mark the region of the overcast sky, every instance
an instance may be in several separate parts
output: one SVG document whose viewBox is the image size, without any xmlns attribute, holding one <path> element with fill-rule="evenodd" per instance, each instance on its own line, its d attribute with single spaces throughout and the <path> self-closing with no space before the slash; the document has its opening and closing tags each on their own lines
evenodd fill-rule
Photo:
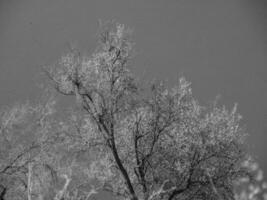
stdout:
<svg viewBox="0 0 267 200">
<path fill-rule="evenodd" d="M 236 101 L 239 105 L 239 111 L 243 115 L 246 126 L 250 134 L 249 142 L 254 154 L 257 155 L 263 168 L 267 171 L 267 70 L 267 0 L 261 0 L 109 0 L 0 0 L 0 106 L 33 99 L 39 95 L 38 85 L 41 79 L 40 66 L 52 63 L 67 49 L 69 43 L 86 52 L 93 52 L 96 45 L 96 34 L 99 19 L 105 20 L 112 19 L 125 24 L 133 29 L 137 55 L 135 61 L 134 72 L 140 75 L 145 72 L 147 78 L 157 78 L 174 81 L 178 75 L 184 75 L 192 84 L 194 93 L 201 103 L 206 104 L 215 99 L 216 95 L 221 95 L 221 103 L 232 106 Z"/>
</svg>

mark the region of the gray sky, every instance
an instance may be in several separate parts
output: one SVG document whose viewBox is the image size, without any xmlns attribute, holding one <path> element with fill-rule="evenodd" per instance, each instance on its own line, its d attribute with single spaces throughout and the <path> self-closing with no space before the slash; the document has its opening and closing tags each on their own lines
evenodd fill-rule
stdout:
<svg viewBox="0 0 267 200">
<path fill-rule="evenodd" d="M 263 167 L 267 172 L 267 159 L 265 155 L 267 138 L 267 17 L 267 0 L 261 0 L 134 0 L 26 0 L 22 1 L 14 0 L 0 0 L 0 106 L 35 98 L 38 94 L 38 85 L 41 81 L 40 66 L 54 62 L 71 43 L 83 51 L 92 52 L 96 45 L 96 33 L 98 26 L 98 19 L 106 20 L 113 19 L 134 29 L 134 39 L 136 43 L 137 54 L 133 70 L 139 75 L 146 72 L 148 78 L 156 77 L 162 79 L 167 79 L 173 82 L 179 74 L 185 75 L 192 83 L 194 95 L 203 103 L 210 103 L 219 93 L 222 97 L 220 102 L 231 107 L 235 102 L 239 102 L 239 111 L 243 115 L 246 126 L 251 135 L 249 139 L 251 148 Z"/>
</svg>

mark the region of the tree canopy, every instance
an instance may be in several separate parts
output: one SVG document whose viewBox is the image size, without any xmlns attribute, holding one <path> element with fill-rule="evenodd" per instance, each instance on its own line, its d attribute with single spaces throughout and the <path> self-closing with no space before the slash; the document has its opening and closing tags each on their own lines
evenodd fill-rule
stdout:
<svg viewBox="0 0 267 200">
<path fill-rule="evenodd" d="M 149 95 L 145 95 L 130 70 L 131 53 L 134 45 L 129 38 L 130 31 L 122 24 L 108 24 L 103 27 L 99 35 L 99 45 L 94 54 L 89 57 L 80 55 L 80 53 L 74 50 L 64 56 L 50 69 L 49 75 L 59 93 L 66 95 L 75 95 L 84 112 L 85 131 L 87 132 L 88 147 L 94 151 L 96 161 L 92 161 L 92 172 L 96 174 L 95 178 L 104 186 L 108 186 L 109 190 L 123 197 L 134 200 L 141 199 L 173 199 L 178 198 L 202 199 L 234 199 L 233 181 L 249 173 L 241 164 L 248 158 L 243 145 L 245 132 L 239 124 L 241 117 L 236 111 L 236 106 L 231 110 L 215 105 L 211 108 L 201 107 L 193 96 L 190 83 L 181 77 L 177 86 L 169 89 L 161 82 L 153 83 L 148 91 Z"/>
<path fill-rule="evenodd" d="M 100 29 L 98 41 L 98 46 L 91 56 L 83 55 L 76 49 L 71 49 L 52 65 L 45 68 L 46 73 L 57 92 L 65 96 L 75 96 L 77 106 L 63 117 L 53 115 L 51 106 L 38 107 L 14 108 L 2 114 L 1 129 L 1 153 L 9 156 L 1 156 L 0 173 L 7 167 L 16 169 L 15 173 L 34 159 L 46 167 L 40 168 L 25 168 L 23 183 L 28 190 L 28 199 L 34 196 L 33 192 L 29 194 L 30 183 L 44 189 L 45 174 L 50 173 L 52 183 L 57 174 L 64 179 L 64 187 L 53 195 L 55 199 L 67 198 L 67 190 L 77 197 L 88 199 L 95 193 L 102 191 L 106 191 L 113 194 L 116 199 L 145 200 L 169 200 L 182 199 L 209 200 L 237 199 L 235 184 L 244 178 L 252 178 L 251 168 L 247 164 L 250 157 L 246 149 L 245 138 L 247 134 L 241 123 L 241 117 L 238 113 L 236 104 L 231 110 L 216 103 L 210 106 L 201 106 L 192 93 L 191 83 L 182 76 L 174 87 L 170 88 L 161 81 L 156 81 L 147 87 L 142 86 L 131 71 L 133 55 L 133 46 L 130 29 L 119 23 L 106 23 Z M 23 140 L 19 140 L 20 145 L 15 145 L 17 140 L 25 131 L 30 134 L 39 134 L 36 139 L 32 138 L 39 148 L 27 157 L 25 152 L 32 148 L 27 141 L 25 148 L 21 146 Z M 17 122 L 22 121 L 26 123 L 27 127 L 17 129 Z M 28 158 L 24 161 L 16 161 L 21 152 Z M 43 179 L 36 182 L 34 170 L 42 175 Z M 90 192 L 81 192 L 85 184 L 91 188 Z M 33 115 L 35 120 L 25 121 L 27 114 Z M 1 188 L 10 188 L 1 182 Z M 11 151 L 6 145 L 14 145 Z M 37 171 L 45 168 L 49 170 L 43 172 Z M 13 180 L 10 174 L 7 180 Z M 12 140 L 14 134 L 17 139 Z M 0 176 L 1 180 L 7 176 Z"/>
</svg>

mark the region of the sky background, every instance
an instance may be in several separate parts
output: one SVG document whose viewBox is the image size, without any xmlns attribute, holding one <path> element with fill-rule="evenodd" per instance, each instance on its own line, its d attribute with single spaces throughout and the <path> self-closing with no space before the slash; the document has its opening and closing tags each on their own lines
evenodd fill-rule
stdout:
<svg viewBox="0 0 267 200">
<path fill-rule="evenodd" d="M 250 134 L 249 143 L 253 153 L 258 159 L 267 174 L 267 30 L 267 0 L 141 0 L 22 0 L 0 0 L 0 107 L 6 105 L 33 99 L 40 95 L 40 90 L 38 86 L 43 82 L 40 66 L 53 63 L 66 50 L 70 43 L 84 52 L 92 53 L 96 46 L 96 33 L 98 29 L 98 20 L 109 20 L 113 19 L 128 26 L 134 30 L 133 37 L 136 44 L 136 55 L 133 70 L 137 75 L 145 74 L 146 79 L 159 78 L 174 83 L 179 75 L 183 75 L 192 82 L 193 92 L 200 102 L 205 105 L 211 103 L 217 95 L 221 95 L 220 103 L 232 107 L 236 101 L 239 105 L 239 111 L 243 116 L 243 122 Z"/>
</svg>

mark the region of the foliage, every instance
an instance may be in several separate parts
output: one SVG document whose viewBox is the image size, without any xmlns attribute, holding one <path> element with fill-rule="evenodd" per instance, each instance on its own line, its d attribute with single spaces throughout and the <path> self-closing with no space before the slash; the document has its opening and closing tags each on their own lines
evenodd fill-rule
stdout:
<svg viewBox="0 0 267 200">
<path fill-rule="evenodd" d="M 77 135 L 73 138 L 81 138 L 80 144 L 91 153 L 91 161 L 90 166 L 87 170 L 89 178 L 95 182 L 95 191 L 102 190 L 111 192 L 116 195 L 118 199 L 145 200 L 168 199 L 234 199 L 234 182 L 240 178 L 249 176 L 249 169 L 241 164 L 248 159 L 244 144 L 244 138 L 246 133 L 240 125 L 241 116 L 237 113 L 235 105 L 231 110 L 215 105 L 210 108 L 201 107 L 193 96 L 190 83 L 183 78 L 179 78 L 179 84 L 170 90 L 161 82 L 154 82 L 148 91 L 139 86 L 130 70 L 133 48 L 133 44 L 130 39 L 130 31 L 124 25 L 108 23 L 103 26 L 99 36 L 99 45 L 95 52 L 92 56 L 82 56 L 77 50 L 71 49 L 69 53 L 61 57 L 57 63 L 47 69 L 47 74 L 58 92 L 62 94 L 75 96 L 82 110 L 72 117 L 78 124 L 78 131 L 66 131 Z"/>
</svg>

